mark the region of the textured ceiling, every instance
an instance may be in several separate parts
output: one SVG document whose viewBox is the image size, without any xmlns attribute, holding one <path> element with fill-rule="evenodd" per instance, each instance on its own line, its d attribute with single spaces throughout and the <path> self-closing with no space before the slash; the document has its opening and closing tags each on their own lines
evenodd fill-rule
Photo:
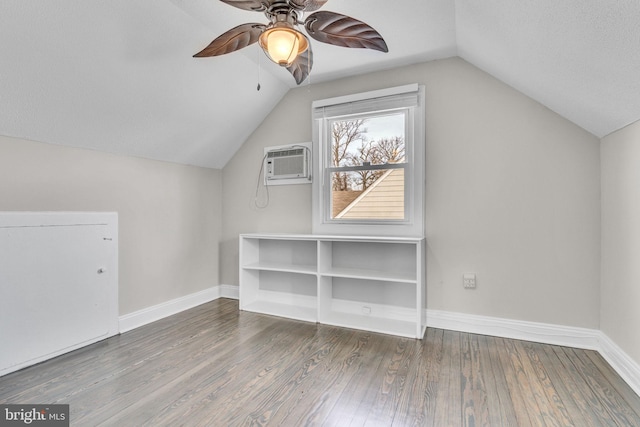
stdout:
<svg viewBox="0 0 640 427">
<path fill-rule="evenodd" d="M 640 0 L 516 0 L 456 0 L 456 25 L 458 54 L 464 59 L 524 93 L 597 136 L 601 137 L 640 119 Z"/>
<path fill-rule="evenodd" d="M 0 118 L 0 131 L 2 135 L 220 169 L 294 84 L 291 74 L 268 61 L 255 45 L 223 57 L 195 59 L 191 56 L 228 28 L 247 22 L 266 22 L 262 14 L 236 9 L 216 0 L 1 0 L 0 5 Z M 311 83 L 402 65 L 458 55 L 538 101 L 596 135 L 601 137 L 640 118 L 640 3 L 636 0 L 409 0 L 330 0 L 322 9 L 343 13 L 369 23 L 383 35 L 389 46 L 390 53 L 340 48 L 313 41 L 314 61 Z M 262 90 L 255 90 L 259 79 Z"/>
</svg>

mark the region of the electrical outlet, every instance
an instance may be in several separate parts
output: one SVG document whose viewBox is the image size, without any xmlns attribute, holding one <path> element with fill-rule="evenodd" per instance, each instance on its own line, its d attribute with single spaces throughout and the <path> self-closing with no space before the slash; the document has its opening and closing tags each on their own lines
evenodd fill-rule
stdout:
<svg viewBox="0 0 640 427">
<path fill-rule="evenodd" d="M 475 289 L 476 287 L 476 275 L 471 273 L 465 273 L 467 274 L 463 274 L 463 284 L 464 288 L 469 289 Z"/>
</svg>

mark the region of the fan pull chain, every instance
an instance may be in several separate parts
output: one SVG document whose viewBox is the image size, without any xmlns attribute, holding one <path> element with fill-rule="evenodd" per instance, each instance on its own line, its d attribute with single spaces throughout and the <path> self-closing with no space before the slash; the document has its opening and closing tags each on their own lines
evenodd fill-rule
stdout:
<svg viewBox="0 0 640 427">
<path fill-rule="evenodd" d="M 257 49 L 258 55 L 258 78 L 257 91 L 260 91 L 261 87 L 260 81 L 261 79 L 261 63 L 260 59 L 261 57 L 260 52 L 260 48 Z"/>
<path fill-rule="evenodd" d="M 308 55 L 307 56 L 307 86 L 310 91 L 311 81 L 311 54 L 310 54 Z"/>
</svg>

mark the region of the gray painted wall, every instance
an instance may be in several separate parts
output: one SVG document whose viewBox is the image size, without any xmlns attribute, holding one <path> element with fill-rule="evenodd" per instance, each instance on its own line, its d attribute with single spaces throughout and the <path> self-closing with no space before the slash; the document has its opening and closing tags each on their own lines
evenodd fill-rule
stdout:
<svg viewBox="0 0 640 427">
<path fill-rule="evenodd" d="M 310 233 L 311 229 L 311 185 L 270 187 L 269 206 L 261 210 L 252 205 L 264 147 L 311 140 L 311 101 L 416 82 L 426 85 L 427 171 L 428 305 L 431 309 L 598 329 L 601 325 L 600 242 L 600 141 L 592 135 L 457 57 L 331 82 L 296 88 L 288 93 L 222 171 L 197 168 L 0 137 L 0 210 L 81 210 L 120 212 L 120 315 L 125 314 L 217 285 L 238 283 L 238 234 L 250 232 Z M 614 198 L 611 211 L 603 207 L 602 329 L 639 361 L 637 345 L 622 324 L 625 319 L 639 320 L 631 308 L 618 310 L 619 304 L 628 303 L 637 292 L 631 285 L 638 273 L 629 263 L 623 277 L 614 277 L 615 260 L 629 254 L 617 247 L 627 239 L 622 232 L 606 241 L 608 230 L 636 206 L 628 200 L 639 200 L 630 183 L 638 180 L 632 171 L 622 178 L 613 173 L 630 158 L 639 157 L 630 144 L 639 131 L 631 127 L 603 140 L 603 201 Z M 462 288 L 462 272 L 477 273 L 478 289 L 471 291 Z M 627 142 L 627 149 L 613 144 L 620 139 Z M 623 189 L 612 190 L 620 182 Z M 264 187 L 259 198 L 264 203 Z"/>
<path fill-rule="evenodd" d="M 439 310 L 598 329 L 600 322 L 600 158 L 598 138 L 459 58 L 452 58 L 326 83 L 303 86 L 289 92 L 223 170 L 223 226 L 221 248 L 221 284 L 238 284 L 238 233 L 267 232 L 307 233 L 311 231 L 311 185 L 270 187 L 270 201 L 266 209 L 252 207 L 264 147 L 311 140 L 311 103 L 315 100 L 417 82 L 426 85 L 426 205 L 426 225 L 428 244 L 428 308 Z M 462 274 L 466 272 L 477 273 L 477 290 L 462 289 Z"/>
<path fill-rule="evenodd" d="M 640 340 L 638 340 L 640 325 L 640 220 L 640 122 L 635 123 L 604 138 L 601 145 L 602 171 L 602 246 L 601 329 L 609 337 L 634 360 L 640 363 Z"/>
<path fill-rule="evenodd" d="M 218 244 L 220 239 L 221 201 L 221 171 L 114 155 L 93 151 L 65 147 L 0 136 L 0 211 L 114 211 L 119 213 L 119 314 L 123 315 L 212 287 L 218 284 Z"/>
</svg>

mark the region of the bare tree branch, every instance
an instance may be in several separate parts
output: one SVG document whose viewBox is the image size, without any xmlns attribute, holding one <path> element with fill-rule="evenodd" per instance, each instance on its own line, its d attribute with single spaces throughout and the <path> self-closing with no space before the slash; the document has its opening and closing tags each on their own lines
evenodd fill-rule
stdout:
<svg viewBox="0 0 640 427">
<path fill-rule="evenodd" d="M 332 123 L 332 166 L 336 167 L 343 166 L 356 166 L 368 164 L 378 165 L 403 161 L 406 155 L 404 138 L 400 136 L 382 138 L 378 140 L 366 140 L 367 129 L 363 127 L 367 119 L 336 121 Z M 332 191 L 367 190 L 385 171 L 363 170 L 351 173 L 343 172 L 334 173 L 332 180 Z M 359 141 L 360 145 L 355 148 L 355 143 Z"/>
<path fill-rule="evenodd" d="M 332 164 L 334 167 L 339 166 L 344 166 L 349 165 L 349 148 L 351 144 L 358 140 L 362 140 L 363 134 L 367 132 L 363 125 L 367 119 L 361 119 L 357 120 L 337 121 L 332 122 Z M 332 179 L 332 189 L 335 191 L 344 191 L 349 190 L 351 186 L 348 178 L 348 174 L 344 173 L 335 173 Z"/>
</svg>

